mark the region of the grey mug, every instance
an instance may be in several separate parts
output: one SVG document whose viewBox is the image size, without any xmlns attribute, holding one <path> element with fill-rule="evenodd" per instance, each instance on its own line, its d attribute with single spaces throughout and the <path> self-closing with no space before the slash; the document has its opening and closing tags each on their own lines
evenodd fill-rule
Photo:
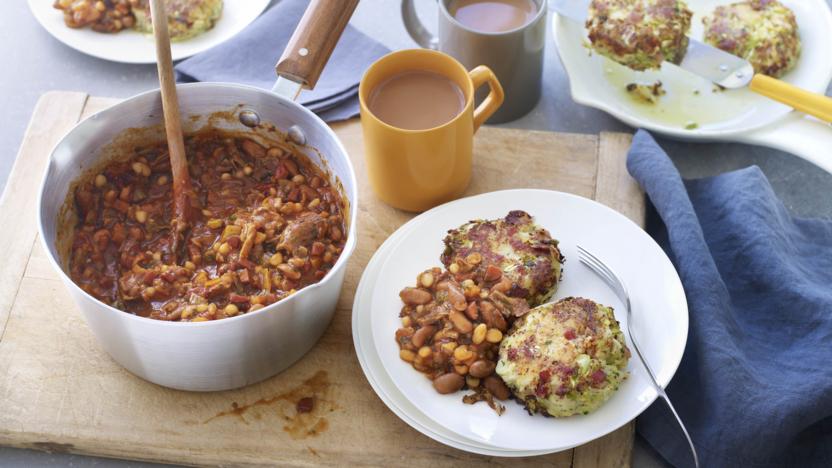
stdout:
<svg viewBox="0 0 832 468">
<path fill-rule="evenodd" d="M 438 0 L 439 12 L 438 37 L 432 35 L 417 17 L 414 0 L 402 0 L 401 9 L 404 25 L 411 36 L 421 47 L 439 50 L 452 56 L 468 69 L 481 65 L 487 66 L 495 73 L 505 92 L 505 100 L 500 109 L 489 119 L 487 123 L 499 123 L 514 120 L 526 114 L 536 105 L 540 96 L 544 53 L 547 0 L 535 0 L 538 10 L 534 18 L 523 26 L 508 31 L 492 33 L 474 30 L 458 22 L 451 14 L 448 7 L 453 0 Z M 485 97 L 477 95 L 478 101 Z"/>
</svg>

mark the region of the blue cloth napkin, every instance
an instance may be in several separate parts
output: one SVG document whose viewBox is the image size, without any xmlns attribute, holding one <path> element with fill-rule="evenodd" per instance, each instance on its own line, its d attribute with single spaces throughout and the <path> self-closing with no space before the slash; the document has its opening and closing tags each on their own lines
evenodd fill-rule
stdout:
<svg viewBox="0 0 832 468">
<path fill-rule="evenodd" d="M 638 131 L 628 157 L 628 170 L 644 188 L 655 209 L 648 216 L 648 230 L 671 258 L 683 282 L 689 306 L 690 326 L 687 345 L 681 364 L 667 391 L 691 434 L 704 467 L 832 467 L 832 221 L 791 218 L 759 168 L 755 166 L 706 179 L 683 181 L 670 159 L 647 132 Z M 657 401 L 637 420 L 637 430 L 667 460 L 677 466 L 693 466 L 687 445 L 665 405 Z"/>
<path fill-rule="evenodd" d="M 182 61 L 175 68 L 178 82 L 204 81 L 240 83 L 270 90 L 277 79 L 274 68 L 308 4 L 306 0 L 282 0 L 233 38 L 207 51 Z M 357 95 L 359 82 L 365 70 L 377 59 L 389 52 L 387 48 L 348 25 L 314 89 L 302 91 L 299 101 L 327 121 L 344 120 L 358 115 L 359 109 Z"/>
</svg>

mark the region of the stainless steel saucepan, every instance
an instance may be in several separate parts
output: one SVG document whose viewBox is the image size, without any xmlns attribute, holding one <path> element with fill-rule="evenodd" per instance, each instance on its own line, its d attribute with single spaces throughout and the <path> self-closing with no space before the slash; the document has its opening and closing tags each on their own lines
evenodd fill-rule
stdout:
<svg viewBox="0 0 832 468">
<path fill-rule="evenodd" d="M 73 227 L 72 203 L 66 203 L 71 184 L 87 171 L 113 155 L 102 149 L 112 147 L 114 141 L 133 138 L 144 143 L 164 141 L 160 90 L 141 94 L 94 115 L 77 125 L 53 149 L 40 192 L 39 209 L 40 234 L 50 259 L 101 345 L 117 362 L 136 375 L 163 386 L 190 391 L 214 391 L 241 387 L 270 377 L 282 371 L 309 351 L 325 331 L 333 316 L 344 278 L 346 265 L 356 245 L 357 187 L 353 168 L 346 151 L 332 130 L 315 114 L 293 101 L 302 86 L 313 87 L 359 0 L 313 0 L 276 67 L 279 75 L 297 84 L 283 82 L 274 89 L 285 94 L 227 83 L 202 83 L 177 86 L 184 131 L 189 132 L 208 126 L 249 133 L 265 138 L 271 131 L 270 124 L 289 136 L 291 141 L 340 185 L 349 205 L 347 238 L 343 253 L 325 278 L 276 303 L 257 311 L 226 319 L 197 323 L 160 321 L 129 314 L 102 303 L 74 284 L 63 261 L 67 247 L 62 240 Z"/>
</svg>

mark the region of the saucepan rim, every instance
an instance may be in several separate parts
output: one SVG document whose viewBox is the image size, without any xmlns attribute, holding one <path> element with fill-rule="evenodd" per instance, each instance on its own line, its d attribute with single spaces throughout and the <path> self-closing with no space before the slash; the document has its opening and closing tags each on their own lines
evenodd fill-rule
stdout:
<svg viewBox="0 0 832 468">
<path fill-rule="evenodd" d="M 43 200 L 54 162 L 55 153 L 73 133 L 92 119 L 106 119 L 111 114 L 116 114 L 135 101 L 161 93 L 159 88 L 137 94 L 90 116 L 73 126 L 51 149 L 49 159 L 42 178 L 37 201 L 39 235 L 44 246 L 50 263 L 58 272 L 64 282 L 111 313 L 115 313 L 127 320 L 138 320 L 145 324 L 163 327 L 215 327 L 239 322 L 266 313 L 274 313 L 282 306 L 301 296 L 312 294 L 317 288 L 327 286 L 341 269 L 345 268 L 357 244 L 358 187 L 354 167 L 343 144 L 329 125 L 307 108 L 296 102 L 274 93 L 257 87 L 232 83 L 210 82 L 176 84 L 178 90 L 205 88 L 236 88 L 240 90 L 266 95 L 292 107 L 292 112 L 300 112 L 314 118 L 315 122 L 323 127 L 325 133 L 335 144 L 338 151 L 344 158 L 350 183 L 344 194 L 348 198 L 349 226 L 343 251 L 336 262 L 324 278 L 299 290 L 295 293 L 261 309 L 232 317 L 201 322 L 164 321 L 136 315 L 116 308 L 96 298 L 78 286 L 66 273 L 53 253 L 44 231 L 45 217 Z M 321 154 L 322 160 L 330 160 L 332 155 Z"/>
</svg>

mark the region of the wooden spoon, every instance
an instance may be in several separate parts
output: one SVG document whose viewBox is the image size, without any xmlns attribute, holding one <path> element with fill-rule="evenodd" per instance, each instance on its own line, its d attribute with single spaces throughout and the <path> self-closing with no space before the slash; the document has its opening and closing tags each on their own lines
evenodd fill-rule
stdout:
<svg viewBox="0 0 832 468">
<path fill-rule="evenodd" d="M 188 164 L 185 152 L 184 141 L 181 125 L 180 113 L 175 84 L 167 20 L 167 14 L 165 9 L 164 0 L 150 0 L 152 22 L 155 40 L 158 73 L 161 91 L 165 127 L 171 165 L 173 184 L 173 214 L 171 221 L 173 241 L 171 250 L 174 257 L 174 262 L 177 263 L 179 247 L 184 238 L 191 216 L 194 193 L 188 171 Z"/>
</svg>

